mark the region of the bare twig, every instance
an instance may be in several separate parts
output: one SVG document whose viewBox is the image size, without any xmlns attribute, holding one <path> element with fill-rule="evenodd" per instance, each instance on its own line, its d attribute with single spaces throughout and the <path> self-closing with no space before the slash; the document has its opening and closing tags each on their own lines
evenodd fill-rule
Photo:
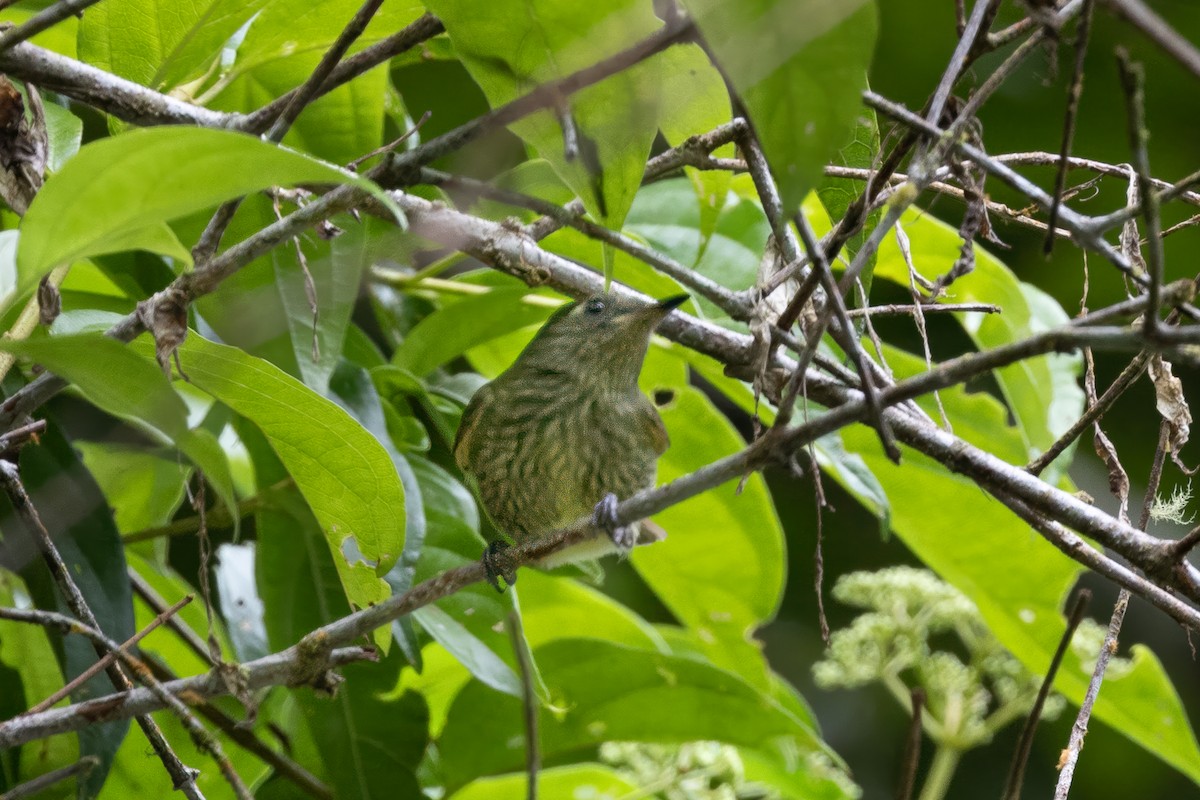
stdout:
<svg viewBox="0 0 1200 800">
<path fill-rule="evenodd" d="M 1137 28 L 1156 45 L 1177 60 L 1195 76 L 1200 78 L 1200 50 L 1166 22 L 1141 0 L 1104 0 L 1110 9 Z"/>
<path fill-rule="evenodd" d="M 1060 756 L 1059 771 L 1059 779 L 1055 791 L 1054 800 L 1066 800 L 1070 790 L 1076 764 L 1083 746 L 1091 713 L 1109 662 L 1117 649 L 1119 631 L 1126 611 L 1130 595 L 1128 591 L 1122 590 L 1115 605 L 1108 630 L 1100 650 L 1094 670 L 1069 738 L 1068 746 Z"/>
<path fill-rule="evenodd" d="M 1052 688 L 1055 677 L 1077 628 L 1082 621 L 1084 613 L 1091 598 L 1091 591 L 1082 588 L 1077 593 L 1068 618 L 1066 627 L 1040 686 L 1038 694 L 1024 726 L 1012 762 L 1003 796 L 1004 800 L 1020 800 L 1023 781 L 1036 730 L 1046 701 Z"/>
<path fill-rule="evenodd" d="M 1044 243 L 1044 251 L 1050 254 L 1055 239 L 1053 232 L 1056 228 L 1059 208 L 1063 194 L 1075 130 L 1077 114 L 1082 93 L 1084 74 L 1084 65 L 1095 4 L 1095 0 L 1085 0 L 1084 10 L 1078 26 L 1075 42 L 1075 59 L 1072 79 L 1069 87 L 1067 104 L 1064 116 L 1059 165 L 1056 174 L 1052 205 L 1049 212 L 1047 223 L 1049 231 Z"/>
<path fill-rule="evenodd" d="M 538 724 L 539 702 L 533 685 L 533 666 L 521 622 L 519 611 L 514 608 L 508 615 L 508 628 L 522 686 L 523 719 L 524 723 L 527 782 L 527 800 L 538 800 L 538 778 L 541 767 L 540 746 L 538 732 Z"/>
<path fill-rule="evenodd" d="M 911 693 L 911 716 L 908 728 L 901 775 L 896 794 L 897 800 L 910 800 L 915 789 L 916 777 L 920 762 L 922 735 L 922 719 L 925 700 L 925 692 L 920 688 L 912 688 Z"/>
<path fill-rule="evenodd" d="M 117 650 L 109 650 L 97 661 L 50 696 L 29 709 L 26 714 L 36 713 L 52 707 L 59 701 L 115 661 L 120 653 L 127 652 L 142 639 L 193 600 L 193 595 L 187 595 L 172 606 L 161 611 L 147 626 L 120 645 Z"/>
<path fill-rule="evenodd" d="M 80 624 L 99 633 L 100 629 L 95 617 L 79 589 L 30 500 L 20 479 L 17 466 L 11 462 L 0 460 L 0 480 L 16 511 L 34 539 L 65 602 Z M 152 718 L 143 714 L 137 716 L 137 721 L 168 773 L 175 788 L 194 800 L 203 798 L 195 782 L 197 771 L 185 766 L 175 753 Z M 105 670 L 115 688 L 129 690 L 133 685 L 117 663 L 111 663 Z M 119 645 L 108 648 L 93 639 L 93 644 L 98 657 L 102 657 L 107 650 L 119 650 Z"/>
<path fill-rule="evenodd" d="M 99 763 L 99 757 L 92 755 L 88 755 L 71 765 L 51 771 L 14 787 L 0 796 L 0 800 L 20 800 L 24 798 L 36 796 L 52 786 L 74 777 L 86 777 Z"/>
</svg>

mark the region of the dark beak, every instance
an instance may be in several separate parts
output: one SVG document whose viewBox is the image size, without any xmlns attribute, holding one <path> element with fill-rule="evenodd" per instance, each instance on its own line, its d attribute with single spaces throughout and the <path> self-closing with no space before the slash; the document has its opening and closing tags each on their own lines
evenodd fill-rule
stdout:
<svg viewBox="0 0 1200 800">
<path fill-rule="evenodd" d="M 661 300 L 657 306 L 664 314 L 678 307 L 691 298 L 688 294 L 681 294 Z"/>
</svg>

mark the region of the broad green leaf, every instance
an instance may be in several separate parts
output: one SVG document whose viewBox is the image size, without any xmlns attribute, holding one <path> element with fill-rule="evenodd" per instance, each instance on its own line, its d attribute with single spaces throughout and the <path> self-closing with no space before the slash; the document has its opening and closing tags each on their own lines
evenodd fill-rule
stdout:
<svg viewBox="0 0 1200 800">
<path fill-rule="evenodd" d="M 736 672 L 753 685 L 765 687 L 765 662 L 750 638 L 757 627 L 774 617 L 782 595 L 786 562 L 782 529 L 761 476 L 753 475 L 738 495 L 736 480 L 689 499 L 655 516 L 655 520 L 669 532 L 666 541 L 635 550 L 630 559 L 639 573 L 667 607 L 704 642 L 711 643 L 705 654 L 717 665 Z M 659 461 L 660 480 L 668 483 L 746 446 L 731 425 L 699 390 L 679 385 L 673 401 L 660 410 L 671 438 L 671 446 Z"/>
<path fill-rule="evenodd" d="M 811 752 L 826 749 L 811 728 L 736 676 L 694 658 L 674 656 L 595 639 L 557 639 L 534 651 L 549 689 L 554 710 L 541 709 L 539 724 L 543 758 L 551 762 L 607 741 L 630 741 L 676 743 L 706 739 L 756 747 L 764 746 Z M 448 789 L 453 791 L 478 777 L 519 770 L 525 760 L 520 701 L 473 681 L 461 691 L 452 706 L 438 745 Z"/>
<path fill-rule="evenodd" d="M 37 445 L 22 448 L 19 458 L 20 475 L 31 502 L 101 630 L 113 640 L 124 641 L 135 633 L 131 592 L 122 545 L 102 493 L 65 437 L 57 420 L 52 416 Z M 0 566 L 20 573 L 36 607 L 76 616 L 66 604 L 32 541 L 36 533 L 13 510 L 6 494 L 0 498 L 0 530 L 4 531 L 3 548 L 0 552 Z M 80 756 L 96 755 L 101 761 L 82 783 L 80 798 L 95 798 L 111 766 L 116 752 L 129 727 L 128 719 L 90 725 L 77 733 Z M 58 629 L 49 629 L 49 637 L 63 675 L 70 681 L 94 664 L 98 658 L 92 643 L 82 636 L 66 635 Z M 109 694 L 114 690 L 111 679 L 101 671 L 71 693 L 73 703 Z"/>
<path fill-rule="evenodd" d="M 88 10 L 79 26 L 78 47 L 80 59 L 92 65 L 155 89 L 167 90 L 199 76 L 214 63 L 228 39 L 270 0 L 201 0 L 197 2 L 164 4 L 155 0 L 114 0 Z"/>
<path fill-rule="evenodd" d="M 1084 397 L 1077 383 L 1080 361 L 1077 355 L 1052 354 L 1024 360 L 993 372 L 1017 424 L 1016 429 L 1024 443 L 1025 452 L 1014 457 L 1013 463 L 1023 464 L 1046 450 L 1082 414 Z M 976 269 L 953 283 L 954 302 L 982 302 L 1000 305 L 1002 314 L 956 314 L 968 334 L 981 349 L 1010 343 L 1067 323 L 1068 317 L 1059 305 L 1041 291 L 1018 280 L 1007 267 L 981 247 L 976 247 Z M 901 220 L 910 239 L 912 259 L 924 276 L 933 279 L 949 270 L 957 257 L 962 242 L 955 230 L 927 214 L 911 211 Z M 893 236 L 888 236 L 879 249 L 876 275 L 908 286 L 908 269 Z M 1053 484 L 1064 467 L 1058 472 L 1044 475 Z"/>
<path fill-rule="evenodd" d="M 228 463 L 215 438 L 203 429 L 188 429 L 186 407 L 159 367 L 116 340 L 96 333 L 51 337 L 32 340 L 0 342 L 0 349 L 33 359 L 78 386 L 98 407 L 118 417 L 137 420 L 157 431 L 172 442 L 201 469 L 231 512 L 236 506 Z"/>
<path fill-rule="evenodd" d="M 478 345 L 513 331 L 544 322 L 554 308 L 541 302 L 530 302 L 530 291 L 524 288 L 500 288 L 449 304 L 426 317 L 414 327 L 401 343 L 392 358 L 392 363 L 421 377 Z"/>
<path fill-rule="evenodd" d="M 564 4 L 548 0 L 503 0 L 483 7 L 469 0 L 430 0 L 425 5 L 442 20 L 461 60 L 495 108 L 531 91 L 534 87 L 561 78 L 627 48 L 660 26 L 649 4 L 631 0 L 586 4 Z M 618 229 L 637 190 L 658 125 L 659 80 L 657 63 L 649 60 L 563 99 L 578 132 L 578 156 L 566 158 L 562 126 L 552 111 L 544 111 L 512 125 L 511 129 L 551 163 L 598 221 Z"/>
<path fill-rule="evenodd" d="M 133 232 L 150 230 L 163 223 L 271 186 L 304 183 L 350 183 L 374 191 L 371 182 L 294 151 L 269 144 L 256 137 L 228 131 L 172 126 L 134 130 L 88 144 L 46 183 L 24 217 L 18 251 L 19 293 L 31 287 L 42 274 L 59 263 L 127 248 Z"/>
<path fill-rule="evenodd" d="M 343 410 L 269 363 L 229 346 L 214 343 L 191 334 L 179 352 L 191 382 L 255 424 L 263 432 L 319 521 L 351 604 L 361 609 L 388 596 L 388 587 L 379 577 L 387 573 L 403 551 L 405 520 L 404 493 L 395 467 L 382 445 Z"/>
<path fill-rule="evenodd" d="M 869 0 L 748 0 L 735 4 L 714 0 L 684 0 L 687 7 L 747 109 L 779 188 L 785 212 L 796 211 L 807 192 L 813 188 L 830 157 L 849 140 L 855 119 L 861 109 L 861 93 L 866 87 L 866 73 L 874 49 L 877 23 L 875 4 Z"/>
<path fill-rule="evenodd" d="M 611 768 L 597 764 L 580 764 L 542 769 L 538 774 L 538 789 L 545 797 L 560 798 L 587 798 L 591 800 L 616 800 L 636 796 L 639 787 L 629 782 Z M 527 795 L 527 775 L 523 773 L 481 779 L 473 782 L 451 796 L 450 800 L 497 800 L 522 797 Z"/>
</svg>

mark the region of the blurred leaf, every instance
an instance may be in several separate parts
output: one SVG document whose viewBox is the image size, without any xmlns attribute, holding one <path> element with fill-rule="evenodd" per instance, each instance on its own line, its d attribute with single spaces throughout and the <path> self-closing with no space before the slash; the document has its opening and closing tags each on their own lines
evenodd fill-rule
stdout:
<svg viewBox="0 0 1200 800">
<path fill-rule="evenodd" d="M 216 592 L 220 609 L 220 616 L 227 626 L 229 640 L 237 660 L 243 662 L 262 657 L 270 652 L 263 620 L 264 608 L 255 586 L 255 573 L 256 548 L 254 543 L 236 544 L 224 543 L 217 548 L 214 572 Z"/>
<path fill-rule="evenodd" d="M 271 186 L 304 183 L 350 183 L 373 192 L 379 192 L 369 181 L 294 151 L 271 145 L 256 137 L 230 131 L 173 126 L 137 130 L 89 143 L 43 186 L 23 219 L 18 250 L 19 292 L 29 288 L 51 267 L 87 256 L 140 247 L 164 248 L 160 236 L 150 237 L 148 232 L 161 232 L 165 222 Z M 163 164 L 172 164 L 172 170 L 164 174 Z"/>
<path fill-rule="evenodd" d="M 684 0 L 687 7 L 745 105 L 779 188 L 785 212 L 791 214 L 813 187 L 830 157 L 847 141 L 861 107 L 861 93 L 866 87 L 866 74 L 874 49 L 877 23 L 875 4 L 869 0 L 747 0 L 736 5 L 715 0 Z"/>
<path fill-rule="evenodd" d="M 658 56 L 661 61 L 664 79 L 660 128 L 666 141 L 673 146 L 681 145 L 689 137 L 705 133 L 731 121 L 733 115 L 725 82 L 700 45 L 689 43 L 674 46 Z M 726 170 L 702 170 L 688 166 L 684 170 L 695 192 L 699 210 L 698 230 L 700 234 L 699 255 L 703 253 L 725 203 L 733 173 Z M 735 155 L 735 145 L 729 142 L 710 153 L 715 157 L 730 158 Z"/>
<path fill-rule="evenodd" d="M 534 87 L 568 75 L 627 48 L 660 26 L 649 4 L 627 0 L 587 4 L 563 4 L 547 0 L 504 0 L 487 5 L 486 10 L 470 0 L 431 0 L 425 4 L 442 20 L 461 60 L 495 108 L 531 91 Z M 562 175 L 597 220 L 618 230 L 639 185 L 657 128 L 660 71 L 655 61 L 640 63 L 563 100 L 578 133 L 578 156 L 568 160 L 564 151 L 564 132 L 553 111 L 544 111 L 510 126 Z"/>
<path fill-rule="evenodd" d="M 23 447 L 19 459 L 20 475 L 29 498 L 100 628 L 111 639 L 122 642 L 135 634 L 132 601 L 123 548 L 102 493 L 53 419 L 35 446 Z M 0 499 L 0 529 L 6 533 L 0 544 L 0 566 L 20 573 L 37 607 L 75 616 L 61 596 L 34 542 L 37 534 L 14 512 L 6 494 Z M 96 755 L 101 761 L 81 784 L 80 798 L 94 798 L 107 777 L 115 754 L 129 728 L 128 719 L 93 724 L 78 732 L 79 756 Z M 51 629 L 47 634 L 65 678 L 70 681 L 98 661 L 95 649 L 87 638 Z M 70 694 L 74 703 L 113 693 L 113 681 L 102 671 Z"/>
<path fill-rule="evenodd" d="M 538 774 L 538 791 L 548 798 L 591 798 L 595 800 L 619 800 L 623 798 L 637 796 L 639 787 L 629 782 L 611 768 L 597 764 L 580 764 L 542 769 Z M 449 800 L 497 800 L 501 798 L 515 798 L 527 796 L 527 774 L 521 773 L 481 779 L 474 781 L 452 795 Z"/>
<path fill-rule="evenodd" d="M 703 493 L 656 515 L 655 520 L 669 532 L 666 541 L 635 550 L 630 558 L 637 571 L 674 615 L 708 645 L 704 653 L 717 665 L 738 673 L 746 682 L 764 689 L 767 670 L 759 648 L 750 638 L 757 627 L 773 617 L 783 594 L 786 562 L 782 530 L 762 478 L 752 474 L 740 494 L 736 492 L 737 480 Z M 659 462 L 660 481 L 669 482 L 741 449 L 746 445 L 730 424 L 698 389 L 676 386 L 674 401 L 659 409 L 673 442 Z"/>
<path fill-rule="evenodd" d="M 82 16 L 78 37 L 79 58 L 88 64 L 155 89 L 166 90 L 198 77 L 216 61 L 224 44 L 248 20 L 272 0 L 201 0 L 197 2 L 164 4 L 153 0 L 115 0 L 100 4 Z"/>
<path fill-rule="evenodd" d="M 102 489 L 114 516 L 119 532 L 126 533 L 163 525 L 171 519 L 185 496 L 185 483 L 190 470 L 173 458 L 169 459 L 143 448 L 106 442 L 75 441 L 74 445 L 89 470 Z"/>
<path fill-rule="evenodd" d="M 298 692 L 297 699 L 336 796 L 340 800 L 380 800 L 396 798 L 417 798 L 422 795 L 415 772 L 428 744 L 428 714 L 422 697 L 412 691 L 395 698 L 386 694 L 394 687 L 402 659 L 394 652 L 380 663 L 357 663 L 340 669 L 346 679 L 334 697 L 322 697 L 313 692 Z"/>
<path fill-rule="evenodd" d="M 535 657 L 543 671 L 555 710 L 541 709 L 539 725 L 543 758 L 548 762 L 609 740 L 675 743 L 705 739 L 752 746 L 789 747 L 809 751 L 826 749 L 810 728 L 737 677 L 702 661 L 590 639 L 557 639 L 535 650 Z M 452 706 L 438 745 L 448 789 L 453 791 L 477 777 L 518 770 L 523 765 L 524 755 L 520 701 L 473 681 L 461 691 Z"/>
<path fill-rule="evenodd" d="M 157 431 L 176 445 L 205 475 L 229 510 L 234 513 L 236 504 L 227 460 L 215 438 L 204 429 L 188 429 L 186 407 L 159 367 L 116 340 L 95 332 L 23 341 L 1 341 L 0 349 L 33 359 L 75 384 L 100 408 L 118 417 L 137 420 Z"/>
<path fill-rule="evenodd" d="M 420 377 L 464 353 L 471 348 L 516 330 L 544 322 L 554 309 L 540 304 L 529 303 L 524 299 L 531 293 L 525 288 L 500 288 L 447 305 L 421 320 L 401 343 L 392 358 L 392 363 Z"/>
<path fill-rule="evenodd" d="M 67 109 L 53 103 L 44 103 L 48 141 L 47 169 L 52 173 L 59 171 L 66 162 L 78 152 L 82 140 L 83 124 L 81 119 Z"/>
</svg>

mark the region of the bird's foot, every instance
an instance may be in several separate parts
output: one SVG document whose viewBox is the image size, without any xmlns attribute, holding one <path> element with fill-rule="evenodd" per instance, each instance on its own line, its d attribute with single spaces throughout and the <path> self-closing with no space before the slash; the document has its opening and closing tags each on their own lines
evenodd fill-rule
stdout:
<svg viewBox="0 0 1200 800">
<path fill-rule="evenodd" d="M 605 495 L 594 507 L 592 520 L 594 525 L 607 533 L 617 548 L 622 557 L 628 554 L 637 542 L 638 532 L 636 525 L 619 525 L 617 518 L 617 509 L 619 502 L 617 496 L 610 492 Z"/>
<path fill-rule="evenodd" d="M 516 581 L 516 569 L 505 552 L 510 547 L 509 543 L 501 539 L 497 539 L 490 542 L 485 549 L 481 559 L 488 583 L 499 592 L 503 593 L 507 587 L 514 585 Z M 505 583 L 500 584 L 501 578 Z"/>
</svg>

